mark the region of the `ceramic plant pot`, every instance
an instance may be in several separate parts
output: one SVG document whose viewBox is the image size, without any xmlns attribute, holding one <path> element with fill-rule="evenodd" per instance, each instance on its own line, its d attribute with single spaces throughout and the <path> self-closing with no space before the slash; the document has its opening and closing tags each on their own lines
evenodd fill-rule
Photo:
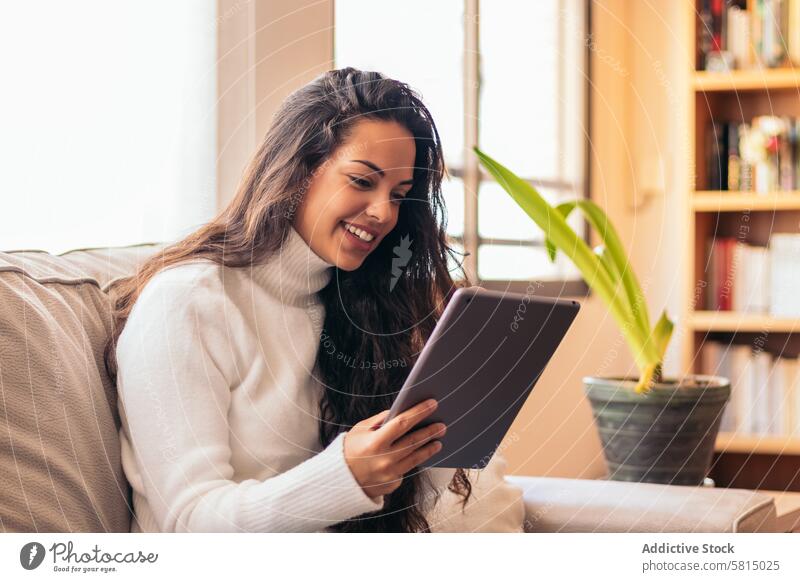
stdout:
<svg viewBox="0 0 800 582">
<path fill-rule="evenodd" d="M 583 379 L 585 392 L 590 402 L 608 466 L 610 480 L 686 485 L 701 485 L 709 470 L 722 413 L 730 395 L 730 383 L 728 379 L 714 376 L 692 375 L 677 380 L 667 379 L 655 385 L 649 394 L 634 393 L 635 379 L 587 377 Z"/>
</svg>

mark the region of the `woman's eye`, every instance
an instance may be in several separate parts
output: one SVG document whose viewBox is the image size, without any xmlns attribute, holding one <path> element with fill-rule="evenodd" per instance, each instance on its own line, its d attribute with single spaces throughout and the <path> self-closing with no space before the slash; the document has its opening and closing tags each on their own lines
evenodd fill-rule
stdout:
<svg viewBox="0 0 800 582">
<path fill-rule="evenodd" d="M 370 187 L 371 183 L 368 180 L 351 176 L 350 178 L 352 183 L 356 184 L 357 185 L 362 188 L 366 188 Z"/>
<path fill-rule="evenodd" d="M 405 200 L 406 196 L 400 194 L 396 194 L 398 195 L 395 195 L 394 201 L 399 204 L 400 203 L 404 200 Z"/>
</svg>

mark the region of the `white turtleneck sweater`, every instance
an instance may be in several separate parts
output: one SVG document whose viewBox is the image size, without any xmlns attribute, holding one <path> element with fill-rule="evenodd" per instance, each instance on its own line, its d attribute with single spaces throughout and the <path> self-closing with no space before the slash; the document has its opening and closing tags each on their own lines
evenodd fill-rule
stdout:
<svg viewBox="0 0 800 582">
<path fill-rule="evenodd" d="M 265 262 L 246 268 L 229 268 L 201 259 L 160 270 L 146 285 L 131 311 L 116 348 L 123 470 L 133 489 L 134 532 L 241 532 L 327 531 L 329 525 L 383 508 L 384 497 L 370 498 L 356 481 L 344 457 L 344 431 L 322 450 L 318 440 L 319 399 L 324 391 L 315 364 L 325 310 L 316 293 L 329 282 L 334 267 L 316 254 L 292 227 L 280 252 Z M 514 530 L 523 519 L 521 493 L 504 484 L 505 496 L 495 491 L 490 513 L 505 513 Z M 444 490 L 455 472 L 450 469 L 432 469 L 430 474 L 437 489 Z M 442 524 L 449 518 L 437 508 Z M 482 523 L 465 526 L 477 531 Z M 448 527 L 458 529 L 457 519 Z M 491 520 L 488 513 L 478 519 Z"/>
</svg>

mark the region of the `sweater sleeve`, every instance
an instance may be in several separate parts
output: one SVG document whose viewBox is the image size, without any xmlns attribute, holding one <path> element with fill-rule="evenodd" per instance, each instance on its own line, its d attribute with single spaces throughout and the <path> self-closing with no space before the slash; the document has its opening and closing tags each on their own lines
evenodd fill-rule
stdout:
<svg viewBox="0 0 800 582">
<path fill-rule="evenodd" d="M 161 532 L 209 532 L 232 531 L 262 532 L 319 531 L 335 523 L 383 508 L 384 497 L 370 498 L 355 479 L 344 457 L 344 433 L 339 434 L 325 449 L 287 471 L 265 480 L 233 481 L 228 414 L 236 368 L 230 339 L 227 335 L 225 298 L 217 265 L 203 265 L 198 269 L 185 265 L 161 271 L 150 280 L 136 301 L 117 343 L 117 383 L 123 432 L 130 443 L 138 474 L 130 482 L 142 490 Z"/>
</svg>

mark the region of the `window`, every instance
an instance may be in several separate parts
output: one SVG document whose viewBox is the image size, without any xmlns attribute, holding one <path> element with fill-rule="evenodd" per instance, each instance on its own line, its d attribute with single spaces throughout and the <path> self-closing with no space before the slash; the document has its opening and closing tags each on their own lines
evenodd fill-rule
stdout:
<svg viewBox="0 0 800 582">
<path fill-rule="evenodd" d="M 401 3 L 377 3 L 366 0 L 334 0 L 334 58 L 337 67 L 349 66 L 378 71 L 410 84 L 418 90 L 435 119 L 441 135 L 448 171 L 454 177 L 442 185 L 448 211 L 448 234 L 455 247 L 468 254 L 463 265 L 472 279 L 484 287 L 522 291 L 534 280 L 542 283 L 537 294 L 584 294 L 588 290 L 577 269 L 559 251 L 555 264 L 548 260 L 541 231 L 493 179 L 480 168 L 471 148 L 475 144 L 519 175 L 529 180 L 551 203 L 588 195 L 589 3 L 582 0 L 536 0 L 449 1 L 407 0 Z M 577 212 L 568 220 L 580 235 L 587 237 L 586 223 Z"/>
<path fill-rule="evenodd" d="M 0 23 L 0 51 L 5 89 L 0 94 L 0 139 L 2 210 L 0 214 L 0 250 L 40 249 L 56 253 L 75 248 L 165 241 L 181 237 L 213 217 L 216 207 L 216 2 L 212 0 L 138 0 L 69 2 L 47 0 L 6 3 Z"/>
</svg>

